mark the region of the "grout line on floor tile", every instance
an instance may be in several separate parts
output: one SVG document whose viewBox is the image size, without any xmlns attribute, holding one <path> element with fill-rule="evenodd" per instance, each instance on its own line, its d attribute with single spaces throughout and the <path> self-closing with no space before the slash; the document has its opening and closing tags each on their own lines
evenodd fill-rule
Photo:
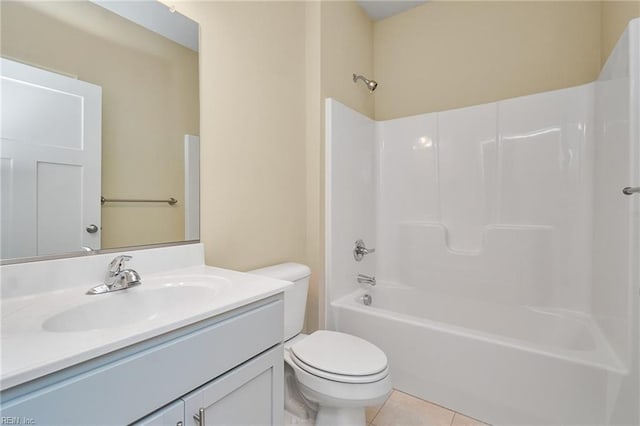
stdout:
<svg viewBox="0 0 640 426">
<path fill-rule="evenodd" d="M 484 421 L 478 419 L 474 417 L 469 416 L 459 412 L 455 412 L 457 416 L 458 415 L 471 419 L 486 426 L 492 426 L 492 425 Z"/>
<path fill-rule="evenodd" d="M 369 424 L 369 425 L 374 426 L 374 421 L 384 406 L 390 398 L 393 393 L 398 391 L 396 389 L 392 389 L 392 390 L 388 395 L 384 402 L 379 406 L 376 412 L 372 418 L 370 423 Z"/>
<path fill-rule="evenodd" d="M 454 414 L 452 417 L 451 422 L 449 426 L 452 426 L 455 419 L 456 414 L 465 417 L 472 419 L 476 421 L 484 424 L 488 426 L 492 426 L 487 423 L 477 419 L 473 417 L 468 416 L 463 413 L 458 412 L 454 410 L 428 400 L 423 399 L 410 393 L 398 390 L 394 388 L 392 392 L 396 392 L 401 393 L 431 404 L 453 413 Z M 383 405 L 382 403 L 380 408 L 374 417 L 371 422 L 371 426 L 375 426 L 373 422 L 386 402 L 391 397 L 391 393 Z"/>
<path fill-rule="evenodd" d="M 452 409 L 436 403 L 428 400 L 426 400 L 418 396 L 405 392 L 394 389 L 394 391 L 399 392 L 429 403 L 436 406 L 454 413 L 458 412 Z M 465 414 L 459 413 L 463 416 Z"/>
</svg>

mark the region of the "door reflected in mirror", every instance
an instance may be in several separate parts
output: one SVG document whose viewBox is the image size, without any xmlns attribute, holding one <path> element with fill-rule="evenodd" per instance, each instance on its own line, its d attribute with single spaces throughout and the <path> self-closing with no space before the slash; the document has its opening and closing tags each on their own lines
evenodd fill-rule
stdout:
<svg viewBox="0 0 640 426">
<path fill-rule="evenodd" d="M 199 160 L 198 25 L 156 1 L 120 2 L 62 2 L 13 1 L 0 3 L 1 13 L 2 94 L 0 158 L 1 174 L 0 196 L 1 234 L 0 259 L 10 259 L 194 240 L 199 239 Z"/>
</svg>

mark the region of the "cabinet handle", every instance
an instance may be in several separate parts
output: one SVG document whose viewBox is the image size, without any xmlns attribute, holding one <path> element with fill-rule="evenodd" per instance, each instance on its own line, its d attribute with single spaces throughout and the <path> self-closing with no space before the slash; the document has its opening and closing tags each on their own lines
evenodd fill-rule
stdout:
<svg viewBox="0 0 640 426">
<path fill-rule="evenodd" d="M 199 411 L 199 413 L 194 415 L 193 418 L 195 419 L 199 426 L 206 426 L 205 414 L 205 410 L 204 408 L 200 408 Z"/>
<path fill-rule="evenodd" d="M 177 426 L 183 426 L 183 422 L 182 421 L 178 421 L 176 425 Z"/>
</svg>

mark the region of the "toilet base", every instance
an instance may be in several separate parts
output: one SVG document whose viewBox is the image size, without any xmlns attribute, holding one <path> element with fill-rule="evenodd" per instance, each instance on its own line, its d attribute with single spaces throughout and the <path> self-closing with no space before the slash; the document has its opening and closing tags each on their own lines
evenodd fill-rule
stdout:
<svg viewBox="0 0 640 426">
<path fill-rule="evenodd" d="M 316 426 L 366 426 L 365 409 L 362 407 L 342 407 L 320 406 L 316 418 Z"/>
</svg>

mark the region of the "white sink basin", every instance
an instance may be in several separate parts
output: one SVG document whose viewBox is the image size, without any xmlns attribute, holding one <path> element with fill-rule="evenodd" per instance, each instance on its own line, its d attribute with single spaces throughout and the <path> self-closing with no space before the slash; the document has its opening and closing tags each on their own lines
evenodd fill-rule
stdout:
<svg viewBox="0 0 640 426">
<path fill-rule="evenodd" d="M 141 286 L 106 294 L 86 296 L 86 302 L 58 313 L 45 320 L 42 325 L 43 330 L 54 332 L 74 332 L 124 327 L 131 325 L 137 326 L 142 322 L 160 321 L 174 317 L 182 313 L 187 309 L 194 313 L 205 310 L 215 302 L 215 297 L 224 288 L 228 286 L 228 281 L 221 279 L 214 279 L 210 277 L 200 280 L 195 277 L 177 280 L 167 283 L 165 278 L 163 283 L 157 280 L 144 280 Z"/>
</svg>

